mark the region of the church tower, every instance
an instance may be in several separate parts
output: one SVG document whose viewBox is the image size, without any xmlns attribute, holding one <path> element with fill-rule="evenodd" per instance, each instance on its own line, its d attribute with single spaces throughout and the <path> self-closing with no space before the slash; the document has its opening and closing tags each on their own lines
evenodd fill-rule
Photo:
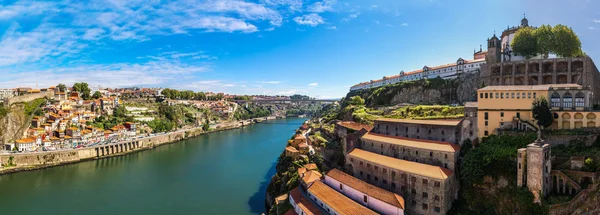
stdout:
<svg viewBox="0 0 600 215">
<path fill-rule="evenodd" d="M 521 27 L 528 27 L 529 25 L 528 26 L 528 21 L 526 17 L 525 18 L 525 13 L 524 16 L 522 20 L 521 21 Z"/>
<path fill-rule="evenodd" d="M 498 38 L 494 33 L 493 37 L 487 40 L 488 48 L 486 59 L 487 64 L 496 63 L 500 62 L 501 60 L 501 42 Z"/>
<path fill-rule="evenodd" d="M 527 186 L 534 196 L 534 202 L 539 203 L 543 197 L 549 194 L 551 186 L 550 180 L 551 170 L 551 162 L 550 158 L 551 154 L 551 149 L 550 144 L 545 143 L 541 136 L 541 132 L 538 130 L 538 138 L 532 143 L 527 146 L 527 148 L 523 148 L 518 150 L 517 184 L 519 187 L 523 186 Z"/>
</svg>

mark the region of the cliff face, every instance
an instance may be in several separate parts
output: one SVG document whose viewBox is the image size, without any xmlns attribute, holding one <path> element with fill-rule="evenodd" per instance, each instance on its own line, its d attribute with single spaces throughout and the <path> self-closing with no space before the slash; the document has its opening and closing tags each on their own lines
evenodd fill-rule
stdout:
<svg viewBox="0 0 600 215">
<path fill-rule="evenodd" d="M 349 92 L 346 98 L 358 95 L 365 99 L 368 106 L 395 105 L 405 103 L 429 105 L 430 104 L 462 104 L 469 101 L 476 101 L 476 91 L 481 85 L 481 81 L 478 73 L 462 74 L 457 78 L 450 80 L 435 79 L 406 82 L 384 86 L 378 88 Z"/>
<path fill-rule="evenodd" d="M 16 103 L 11 105 L 8 109 L 8 113 L 5 117 L 0 117 L 0 142 L 7 143 L 12 142 L 17 139 L 20 139 L 25 133 L 29 125 L 30 120 L 30 116 L 26 115 L 24 109 L 24 103 Z"/>
</svg>

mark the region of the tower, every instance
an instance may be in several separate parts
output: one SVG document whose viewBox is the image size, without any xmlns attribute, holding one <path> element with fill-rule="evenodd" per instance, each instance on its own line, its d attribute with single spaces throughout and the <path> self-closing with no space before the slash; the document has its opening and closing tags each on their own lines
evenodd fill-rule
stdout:
<svg viewBox="0 0 600 215">
<path fill-rule="evenodd" d="M 530 26 L 528 24 L 528 20 L 525 16 L 525 13 L 524 16 L 522 20 L 521 21 L 521 27 L 526 27 Z"/>
<path fill-rule="evenodd" d="M 487 56 L 486 57 L 486 61 L 488 64 L 500 62 L 501 58 L 501 52 L 500 54 L 501 48 L 501 42 L 498 38 L 494 33 L 493 37 L 487 40 L 488 48 Z"/>
<path fill-rule="evenodd" d="M 542 140 L 540 131 L 538 131 L 538 138 L 532 143 L 528 145 L 526 149 L 518 149 L 518 174 L 517 185 L 520 186 L 526 185 L 533 194 L 534 196 L 534 202 L 539 203 L 542 197 L 548 195 L 551 186 L 550 181 L 551 162 L 550 158 L 551 154 L 551 146 Z M 526 181 L 526 184 L 522 183 Z"/>
</svg>

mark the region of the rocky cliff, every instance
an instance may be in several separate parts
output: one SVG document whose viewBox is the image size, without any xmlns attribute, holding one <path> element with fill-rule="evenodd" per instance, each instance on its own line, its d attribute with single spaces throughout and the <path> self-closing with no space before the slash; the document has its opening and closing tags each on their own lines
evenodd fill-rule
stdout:
<svg viewBox="0 0 600 215">
<path fill-rule="evenodd" d="M 383 86 L 378 88 L 369 89 L 349 92 L 346 98 L 358 95 L 365 99 L 368 106 L 394 105 L 406 103 L 417 104 L 462 104 L 469 101 L 476 101 L 476 90 L 481 86 L 481 82 L 478 71 L 478 73 L 460 74 L 458 78 L 450 80 L 444 80 L 439 78 L 435 79 L 412 81 Z"/>
<path fill-rule="evenodd" d="M 19 139 L 24 135 L 28 127 L 31 120 L 31 116 L 25 114 L 25 103 L 15 103 L 6 108 L 8 113 L 4 116 L 0 116 L 0 142 L 5 143 L 13 142 L 14 140 Z"/>
</svg>

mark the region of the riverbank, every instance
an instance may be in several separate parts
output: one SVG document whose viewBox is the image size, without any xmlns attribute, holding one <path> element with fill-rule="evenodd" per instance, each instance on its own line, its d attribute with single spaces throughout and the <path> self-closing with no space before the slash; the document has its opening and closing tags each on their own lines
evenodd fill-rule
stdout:
<svg viewBox="0 0 600 215">
<path fill-rule="evenodd" d="M 175 131 L 160 135 L 105 145 L 75 149 L 40 152 L 6 154 L 0 155 L 0 162 L 3 167 L 0 167 L 0 175 L 8 174 L 26 171 L 30 171 L 71 164 L 86 161 L 125 155 L 151 149 L 160 146 L 174 143 L 194 137 L 206 134 L 239 128 L 264 121 L 277 119 L 278 117 L 272 116 L 262 118 L 222 123 L 216 125 L 208 131 L 203 131 L 201 127 L 192 128 Z"/>
</svg>

